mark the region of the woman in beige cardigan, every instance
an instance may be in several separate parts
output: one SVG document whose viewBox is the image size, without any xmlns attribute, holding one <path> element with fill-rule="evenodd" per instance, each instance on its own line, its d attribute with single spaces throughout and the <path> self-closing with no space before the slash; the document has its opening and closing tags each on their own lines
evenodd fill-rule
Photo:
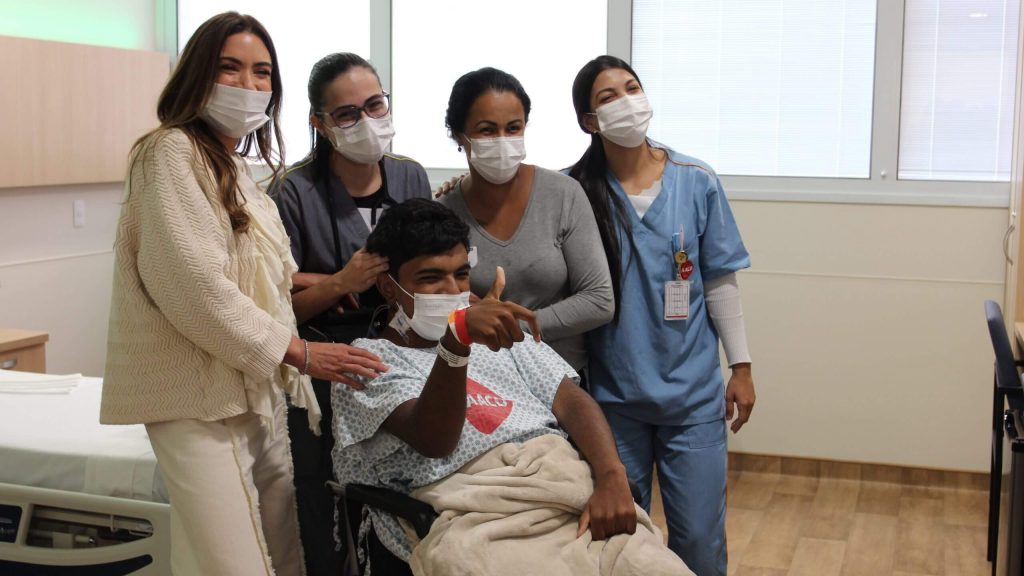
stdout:
<svg viewBox="0 0 1024 576">
<path fill-rule="evenodd" d="M 139 140 L 132 151 L 125 195 L 115 243 L 115 268 L 101 422 L 112 424 L 145 423 L 171 499 L 172 570 L 178 574 L 300 575 L 304 572 L 296 519 L 283 392 L 308 410 L 310 427 L 317 429 L 320 415 L 308 376 L 359 386 L 356 376 L 373 378 L 386 369 L 371 353 L 339 344 L 308 343 L 297 338 L 290 298 L 291 278 L 296 269 L 275 205 L 253 181 L 243 158 L 253 152 L 277 172 L 281 164 L 272 157 L 271 134 L 281 149 L 278 123 L 281 83 L 274 46 L 264 27 L 251 17 L 231 12 L 212 17 L 190 39 L 158 102 L 159 128 Z"/>
</svg>

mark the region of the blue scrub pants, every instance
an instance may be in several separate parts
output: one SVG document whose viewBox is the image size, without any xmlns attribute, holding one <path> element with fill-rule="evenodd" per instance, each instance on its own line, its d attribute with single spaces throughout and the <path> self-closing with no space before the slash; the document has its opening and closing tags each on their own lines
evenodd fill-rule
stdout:
<svg viewBox="0 0 1024 576">
<path fill-rule="evenodd" d="M 643 509 L 650 511 L 653 469 L 656 465 L 669 534 L 668 547 L 678 555 L 697 576 L 725 576 L 727 571 L 725 527 L 727 460 L 726 428 L 724 419 L 705 423 L 681 426 L 660 426 L 648 424 L 625 415 L 613 406 L 603 405 L 603 410 L 615 437 L 618 451 L 629 477 L 640 489 Z"/>
</svg>

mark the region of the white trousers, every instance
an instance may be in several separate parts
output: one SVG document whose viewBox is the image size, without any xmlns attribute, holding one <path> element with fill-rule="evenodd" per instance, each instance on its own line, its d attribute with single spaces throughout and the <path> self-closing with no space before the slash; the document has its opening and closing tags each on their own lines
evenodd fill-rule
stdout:
<svg viewBox="0 0 1024 576">
<path fill-rule="evenodd" d="M 146 425 L 170 498 L 171 510 L 171 565 L 173 574 L 183 576 L 251 576 L 255 575 L 300 576 L 305 573 L 298 529 L 290 451 L 285 414 L 285 402 L 275 401 L 276 438 L 271 438 L 269 429 L 260 425 L 259 416 L 249 413 L 219 421 L 179 420 Z"/>
</svg>

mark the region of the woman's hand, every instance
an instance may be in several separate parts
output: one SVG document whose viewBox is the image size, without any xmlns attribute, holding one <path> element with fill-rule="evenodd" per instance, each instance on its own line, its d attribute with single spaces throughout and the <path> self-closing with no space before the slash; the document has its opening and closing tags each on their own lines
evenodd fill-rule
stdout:
<svg viewBox="0 0 1024 576">
<path fill-rule="evenodd" d="M 726 413 L 726 421 L 733 420 L 734 413 L 738 412 L 735 419 L 730 426 L 733 433 L 738 432 L 749 419 L 756 400 L 754 385 L 752 379 L 750 363 L 739 363 L 732 366 L 732 373 L 725 391 Z"/>
<path fill-rule="evenodd" d="M 464 179 L 468 176 L 468 173 L 464 173 L 450 179 L 442 184 L 434 193 L 434 198 L 441 198 L 449 192 Z"/>
<path fill-rule="evenodd" d="M 357 390 L 366 387 L 356 377 L 361 377 L 371 380 L 388 370 L 387 366 L 381 362 L 379 357 L 368 351 L 345 344 L 309 342 L 293 337 L 285 356 L 284 362 L 300 369 L 307 368 L 306 373 L 314 378 L 342 383 Z M 308 363 L 306 356 L 307 345 L 308 347 Z"/>
<path fill-rule="evenodd" d="M 309 342 L 309 367 L 307 373 L 314 378 L 342 383 L 359 391 L 365 387 L 355 376 L 361 377 L 372 380 L 388 370 L 387 366 L 381 362 L 379 357 L 368 351 L 345 344 Z"/>
<path fill-rule="evenodd" d="M 309 286 L 302 290 L 294 290 L 292 303 L 297 323 L 301 325 L 325 311 L 332 309 L 343 315 L 346 304 L 351 308 L 359 308 L 357 295 L 369 289 L 375 282 L 378 274 L 388 270 L 388 263 L 387 259 L 361 249 L 355 252 L 347 264 L 340 270 L 331 275 L 319 277 L 312 275 L 298 273 L 293 275 L 293 282 L 301 280 Z"/>
<path fill-rule="evenodd" d="M 355 252 L 347 264 L 339 271 L 333 275 L 332 279 L 338 287 L 339 292 L 346 294 L 360 294 L 374 285 L 378 274 L 388 270 L 388 261 L 385 257 L 370 253 L 362 248 Z"/>
<path fill-rule="evenodd" d="M 605 474 L 596 478 L 594 491 L 579 519 L 577 538 L 583 535 L 589 527 L 594 541 L 603 540 L 622 533 L 634 534 L 637 523 L 637 514 L 624 469 L 619 469 Z"/>
<path fill-rule="evenodd" d="M 497 267 L 496 278 L 489 292 L 476 304 L 466 310 L 466 325 L 472 342 L 485 345 L 493 351 L 497 351 L 502 348 L 511 348 L 513 344 L 524 340 L 524 334 L 520 326 L 520 320 L 527 321 L 535 340 L 539 342 L 541 338 L 539 325 L 533 312 L 515 303 L 501 301 L 500 297 L 505 285 L 505 276 L 503 268 Z"/>
</svg>

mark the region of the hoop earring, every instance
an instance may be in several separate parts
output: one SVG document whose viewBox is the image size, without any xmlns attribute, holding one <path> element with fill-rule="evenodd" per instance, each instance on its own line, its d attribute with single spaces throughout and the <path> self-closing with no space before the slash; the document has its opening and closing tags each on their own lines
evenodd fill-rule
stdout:
<svg viewBox="0 0 1024 576">
<path fill-rule="evenodd" d="M 460 143 L 457 148 L 459 153 L 463 152 L 463 149 Z"/>
</svg>

